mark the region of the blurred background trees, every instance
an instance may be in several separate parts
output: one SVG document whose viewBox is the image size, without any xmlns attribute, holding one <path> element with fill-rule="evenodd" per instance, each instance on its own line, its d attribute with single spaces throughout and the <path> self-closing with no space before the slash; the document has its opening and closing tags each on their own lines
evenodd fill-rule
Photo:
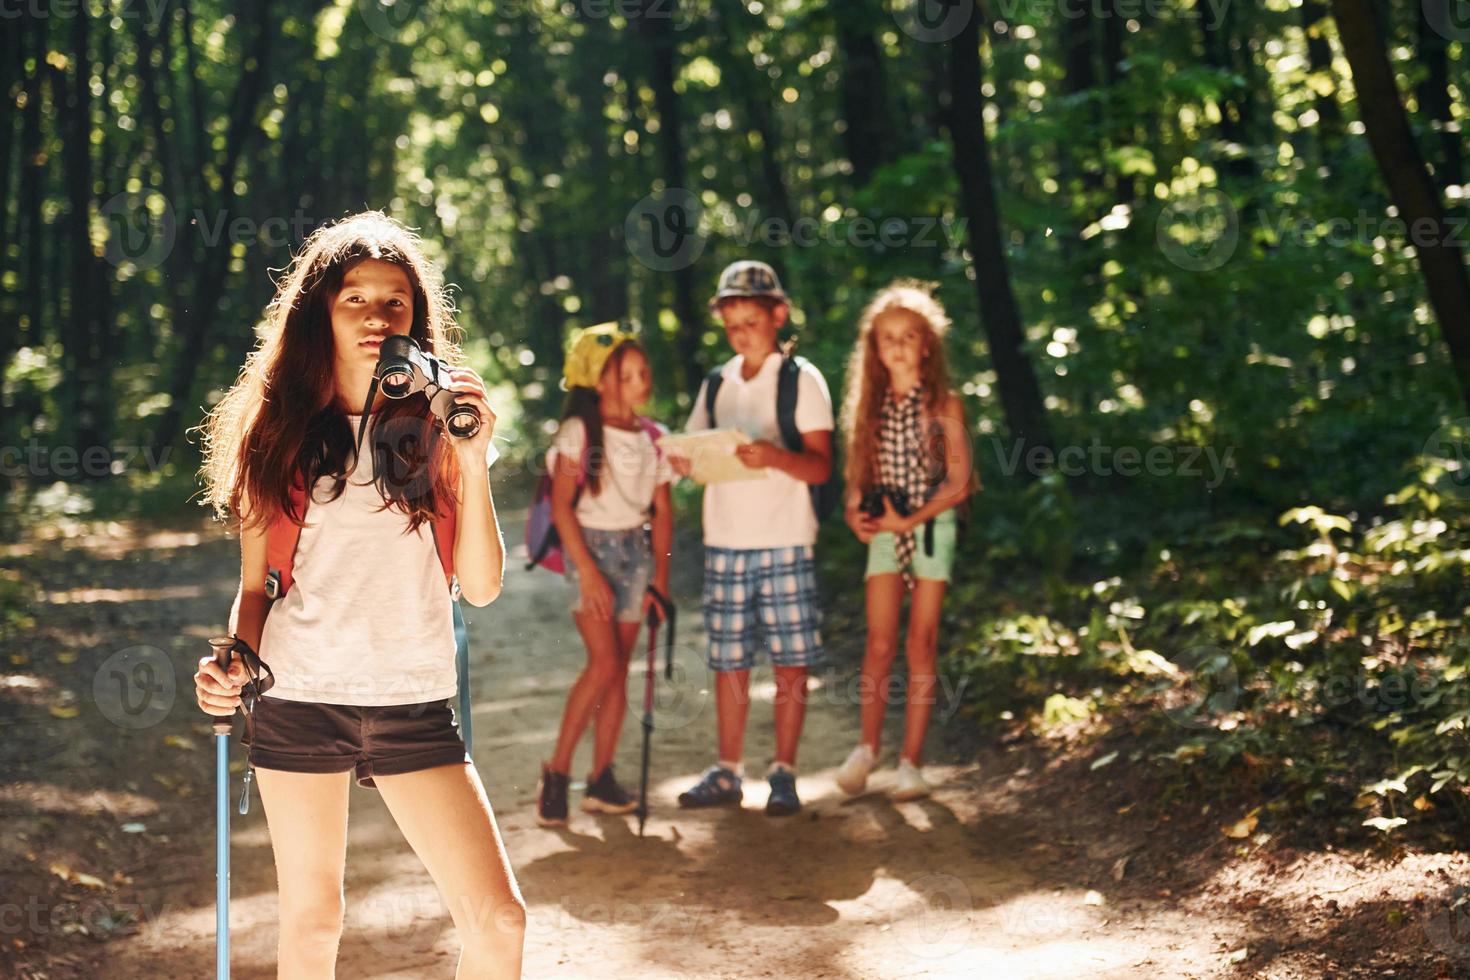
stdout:
<svg viewBox="0 0 1470 980">
<path fill-rule="evenodd" d="M 1452 3 L 1354 0 L 845 0 L 308 0 L 91 0 L 78 5 L 12 4 L 0 26 L 0 362 L 6 534 L 37 512 L 176 513 L 192 491 L 198 446 L 185 435 L 238 372 L 279 270 L 309 230 L 352 211 L 380 207 L 418 228 L 454 283 L 471 362 L 497 387 L 511 457 L 534 455 L 557 408 L 563 341 L 573 327 L 619 317 L 636 322 L 654 356 L 658 415 L 678 424 L 700 376 L 725 347 L 704 304 L 724 263 L 747 256 L 774 263 L 795 299 L 794 332 L 836 391 L 864 301 L 897 275 L 933 280 L 955 323 L 950 350 L 987 488 L 978 505 L 949 663 L 958 671 L 1012 670 L 993 690 L 1070 690 L 1112 670 L 1148 677 L 1147 641 L 1171 657 L 1201 643 L 1216 653 L 1183 662 L 1238 685 L 1228 709 L 1262 712 L 1220 742 L 1261 762 L 1265 718 L 1329 670 L 1380 679 L 1425 670 L 1453 691 L 1470 664 L 1463 633 L 1470 325 L 1463 133 L 1469 32 Z M 1391 764 L 1426 764 L 1440 786 L 1464 781 L 1436 755 L 1470 716 L 1453 696 L 1354 713 Z M 1025 462 L 1029 448 L 1106 450 L 1075 473 Z M 1068 680 L 1024 658 L 1042 649 L 1085 654 Z M 1124 473 L 1117 454 L 1130 449 L 1166 462 Z M 104 466 L 63 464 L 94 447 L 104 447 Z"/>
</svg>

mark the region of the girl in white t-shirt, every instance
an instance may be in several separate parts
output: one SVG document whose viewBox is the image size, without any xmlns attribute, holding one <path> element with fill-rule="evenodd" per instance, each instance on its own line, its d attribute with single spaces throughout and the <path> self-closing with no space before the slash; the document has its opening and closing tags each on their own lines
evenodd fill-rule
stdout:
<svg viewBox="0 0 1470 980">
<path fill-rule="evenodd" d="M 553 757 L 544 764 L 538 794 L 537 821 L 545 826 L 562 826 L 567 822 L 569 775 L 575 747 L 590 722 L 594 725 L 593 763 L 581 809 L 591 812 L 626 813 L 636 809 L 638 800 L 614 779 L 612 762 L 626 709 L 626 683 L 632 649 L 640 626 L 651 609 L 662 619 L 662 611 L 648 591 L 650 584 L 664 596 L 668 590 L 672 527 L 670 488 L 673 472 L 655 443 L 661 429 L 636 413 L 652 392 L 648 359 L 637 341 L 611 323 L 582 330 L 566 360 L 567 406 L 547 461 L 552 471 L 552 517 L 566 558 L 566 575 L 576 593 L 572 614 L 587 650 L 587 664 L 570 691 Z"/>
<path fill-rule="evenodd" d="M 416 235 L 381 213 L 369 211 L 320 230 L 308 239 L 283 280 L 237 382 L 207 419 L 204 428 L 206 502 L 240 522 L 241 584 L 231 617 L 231 631 L 271 665 L 277 682 L 248 715 L 249 758 L 259 782 L 279 881 L 278 974 L 293 977 L 332 977 L 344 918 L 343 894 L 350 782 L 375 787 L 439 889 L 462 944 L 458 976 L 519 977 L 526 911 L 480 778 L 468 760 L 449 705 L 456 688 L 449 570 L 457 576 L 463 598 L 477 607 L 493 602 L 501 588 L 505 555 L 490 494 L 487 461 L 496 418 L 479 375 L 462 365 L 451 304 Z M 482 422 L 472 437 L 450 438 L 422 392 L 395 401 L 378 396 L 359 456 L 351 412 L 363 411 L 385 338 L 406 335 L 447 364 L 455 402 L 475 406 Z M 195 677 L 197 702 L 207 714 L 227 718 L 239 708 L 245 675 L 238 658 L 223 672 L 211 656 L 202 658 Z M 280 578 L 284 596 L 274 605 L 267 589 L 268 551 L 289 524 L 303 525 L 294 550 L 294 576 Z M 453 520 L 452 557 L 440 555 L 433 529 Z"/>
</svg>

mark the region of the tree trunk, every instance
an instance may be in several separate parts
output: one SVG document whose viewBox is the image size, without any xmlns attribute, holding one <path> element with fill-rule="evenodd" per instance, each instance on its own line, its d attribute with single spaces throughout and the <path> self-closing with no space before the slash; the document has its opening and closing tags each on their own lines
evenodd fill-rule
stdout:
<svg viewBox="0 0 1470 980">
<path fill-rule="evenodd" d="M 996 371 L 998 396 L 1013 438 L 1029 446 L 1050 444 L 1043 399 L 1029 356 L 1024 349 L 1025 335 L 1018 306 L 1011 288 L 990 159 L 981 92 L 982 75 L 979 51 L 981 16 L 972 16 L 951 47 L 951 105 L 949 126 L 954 152 L 954 162 L 961 189 L 961 203 L 968 222 L 968 236 L 980 307 L 992 362 Z"/>
<path fill-rule="evenodd" d="M 1306 35 L 1309 64 L 1313 76 L 1330 83 L 1333 90 L 1316 95 L 1314 102 L 1318 117 L 1317 131 L 1324 158 L 1331 155 L 1342 139 L 1344 128 L 1342 111 L 1337 99 L 1337 87 L 1331 46 L 1324 32 L 1328 19 L 1328 10 L 1323 0 L 1303 0 L 1301 11 L 1303 29 Z"/>
<path fill-rule="evenodd" d="M 835 23 L 836 42 L 842 55 L 842 63 L 839 67 L 841 112 L 845 125 L 843 136 L 844 151 L 852 167 L 852 184 L 860 189 L 869 182 L 875 171 L 893 158 L 894 128 L 891 124 L 886 84 L 881 53 L 874 36 L 876 28 L 873 11 L 868 8 L 866 0 L 848 0 L 830 7 Z"/>
<path fill-rule="evenodd" d="M 29 21 L 25 20 L 17 27 L 13 27 L 0 34 L 0 103 L 6 107 L 5 117 L 0 122 L 0 239 L 7 242 L 14 241 L 11 207 L 15 199 L 11 192 L 11 176 L 13 172 L 13 155 L 18 142 L 15 130 L 20 117 L 11 111 L 15 105 L 18 92 L 23 85 L 23 46 L 29 32 Z M 8 258 L 0 257 L 1 267 L 9 267 Z"/>
<path fill-rule="evenodd" d="M 66 189 L 69 206 L 67 224 L 69 278 L 67 319 L 62 328 L 70 423 L 60 431 L 70 434 L 79 455 L 91 447 L 106 446 L 107 413 L 99 411 L 98 396 L 106 381 L 102 367 L 99 282 L 105 278 L 98 269 L 90 238 L 90 222 L 92 198 L 92 110 L 90 40 L 90 17 L 80 14 L 71 19 L 70 45 L 72 75 L 62 120 L 64 124 L 63 150 Z M 58 82 L 65 84 L 65 75 L 59 75 Z"/>
<path fill-rule="evenodd" d="M 152 445 L 161 449 L 173 445 L 179 434 L 185 404 L 193 389 L 210 330 L 217 315 L 228 273 L 231 243 L 225 235 L 204 250 L 191 310 L 176 324 L 182 335 L 183 347 L 172 368 L 168 383 L 170 399 L 151 436 Z M 254 6 L 255 33 L 242 61 L 241 76 L 236 88 L 226 133 L 224 151 L 215 168 L 220 175 L 221 194 L 215 215 L 228 216 L 234 212 L 237 200 L 235 178 L 241 162 L 249 151 L 259 128 L 256 119 L 264 84 L 266 66 L 272 38 L 277 26 L 272 22 L 270 0 L 262 0 Z M 201 145 L 208 145 L 204 133 L 198 134 Z"/>
<path fill-rule="evenodd" d="M 1456 186 L 1464 184 L 1464 170 L 1460 137 L 1453 117 L 1447 52 L 1448 40 L 1432 27 L 1422 4 L 1417 4 L 1417 56 L 1427 72 L 1417 88 L 1418 111 L 1429 120 L 1436 137 L 1437 150 L 1429 155 L 1435 160 L 1439 187 Z"/>
<path fill-rule="evenodd" d="M 658 148 L 661 174 L 667 189 L 690 189 L 686 182 L 679 96 L 674 86 L 677 75 L 676 58 L 677 36 L 674 29 L 677 0 L 660 3 L 656 0 L 645 0 L 639 26 L 649 46 L 650 58 L 650 82 L 659 119 Z M 679 322 L 676 347 L 684 378 L 684 391 L 695 392 L 702 380 L 703 374 L 699 361 L 700 340 L 703 324 L 697 310 L 693 269 L 686 266 L 672 270 L 674 293 L 674 311 Z"/>
<path fill-rule="evenodd" d="M 25 167 L 23 137 L 16 129 L 23 127 L 23 113 L 8 113 L 0 123 L 0 242 L 19 242 L 24 205 L 19 196 L 11 193 L 12 175 Z M 6 31 L 0 39 L 0 97 L 7 107 L 14 107 L 21 92 L 27 91 L 24 63 L 34 18 L 27 16 L 17 29 Z M 0 377 L 4 377 L 12 355 L 19 345 L 22 298 L 20 291 L 6 288 L 0 298 Z M 0 256 L 0 276 L 8 276 L 13 264 L 10 250 L 5 248 Z M 14 265 L 21 263 L 23 253 L 17 250 Z"/>
<path fill-rule="evenodd" d="M 1237 148 L 1231 151 L 1237 154 L 1222 162 L 1221 171 L 1243 181 L 1253 180 L 1257 172 L 1256 162 L 1251 156 L 1251 102 L 1248 93 L 1232 88 L 1222 96 L 1219 108 L 1221 117 L 1220 132 L 1225 141 Z M 1205 17 L 1200 20 L 1202 38 L 1206 63 L 1223 73 L 1236 74 L 1236 64 L 1230 44 L 1236 13 L 1233 7 L 1226 6 L 1218 24 Z"/>
<path fill-rule="evenodd" d="M 583 302 L 582 316 L 594 323 L 619 319 L 627 315 L 627 252 L 620 247 L 625 203 L 616 195 L 601 193 L 601 188 L 623 184 L 621 145 L 612 145 L 605 111 L 610 94 L 602 80 L 610 65 L 623 54 L 605 18 L 593 16 L 584 7 L 579 16 L 584 28 L 572 81 L 579 106 L 578 126 L 589 146 L 588 159 L 595 170 L 585 176 L 598 189 L 592 200 L 593 208 L 580 243 L 583 247 L 576 280 Z"/>
<path fill-rule="evenodd" d="M 1432 229 L 1429 235 L 1415 235 L 1418 260 L 1423 273 L 1429 298 L 1442 332 L 1466 406 L 1470 409 L 1470 282 L 1461 248 L 1446 222 L 1439 195 L 1412 134 L 1371 0 L 1333 0 L 1333 10 L 1358 97 L 1359 112 L 1378 166 L 1402 220 L 1411 228 Z"/>
<path fill-rule="evenodd" d="M 163 194 L 175 212 L 177 238 L 172 249 L 164 258 L 165 288 L 169 296 L 170 310 L 169 324 L 176 332 L 188 306 L 188 284 L 193 280 L 188 271 L 194 265 L 193 239 L 188 222 L 193 196 L 190 179 L 174 154 L 174 134 L 185 128 L 176 116 L 173 134 L 169 133 L 160 93 L 159 76 L 167 77 L 169 62 L 168 34 L 165 28 L 157 43 L 140 17 L 134 21 L 140 95 L 152 134 L 151 152 L 163 176 Z M 147 340 L 156 357 L 164 356 L 159 330 Z M 160 46 L 162 50 L 161 66 L 155 70 L 153 55 Z"/>
<path fill-rule="evenodd" d="M 769 78 L 752 62 L 748 47 L 750 35 L 742 21 L 751 16 L 741 0 L 720 0 L 718 6 L 719 16 L 728 36 L 729 56 L 728 66 L 734 77 L 736 90 L 748 125 L 760 138 L 759 160 L 769 213 L 783 221 L 789 227 L 794 215 L 786 180 L 779 158 L 780 137 L 771 108 L 773 93 Z"/>
<path fill-rule="evenodd" d="M 1061 36 L 1064 74 L 1061 88 L 1064 96 L 1074 100 L 1094 90 L 1098 82 L 1094 59 L 1095 40 L 1093 16 L 1086 6 L 1080 4 L 1063 11 Z M 1094 99 L 1083 108 L 1075 104 L 1069 107 L 1068 116 L 1089 129 L 1083 139 L 1077 139 L 1077 130 L 1073 129 L 1065 142 L 1063 158 L 1086 192 L 1098 191 L 1103 183 L 1098 142 L 1101 136 L 1099 105 Z M 1094 152 L 1089 153 L 1084 144 Z"/>
<path fill-rule="evenodd" d="M 18 339 L 21 345 L 38 342 L 44 318 L 43 264 L 45 236 L 42 219 L 42 191 L 45 162 L 41 129 L 41 111 L 47 73 L 45 58 L 47 43 L 46 21 L 38 20 L 32 24 L 30 53 L 35 63 L 25 82 L 26 104 L 22 114 L 20 192 L 18 203 L 21 214 L 19 240 L 25 242 L 22 310 L 26 321 Z"/>
</svg>

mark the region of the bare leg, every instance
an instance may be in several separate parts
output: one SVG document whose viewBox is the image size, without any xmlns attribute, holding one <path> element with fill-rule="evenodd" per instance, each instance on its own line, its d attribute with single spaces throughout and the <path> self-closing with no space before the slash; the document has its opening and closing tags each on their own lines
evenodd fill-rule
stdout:
<svg viewBox="0 0 1470 980">
<path fill-rule="evenodd" d="M 903 756 L 916 766 L 920 764 L 923 746 L 935 700 L 937 636 L 942 605 L 947 587 L 945 581 L 920 579 L 916 582 L 911 602 L 909 626 L 905 651 L 909 675 Z"/>
<path fill-rule="evenodd" d="M 750 702 L 749 693 L 750 670 L 716 671 L 715 691 L 718 722 L 719 758 L 725 760 L 740 760 L 743 755 L 743 742 Z"/>
<path fill-rule="evenodd" d="M 627 709 L 627 678 L 633 648 L 639 632 L 640 623 L 618 622 L 616 626 L 618 647 L 617 670 L 605 689 L 597 707 L 594 731 L 594 747 L 592 775 L 596 775 L 612 763 Z"/>
<path fill-rule="evenodd" d="M 569 774 L 575 748 L 608 688 L 619 675 L 619 648 L 617 632 L 613 620 L 597 618 L 585 613 L 575 613 L 573 617 L 587 650 L 587 664 L 569 693 L 556 748 L 549 765 L 554 772 Z M 626 660 L 622 666 L 622 676 L 626 676 Z"/>
<path fill-rule="evenodd" d="M 871 748 L 876 759 L 880 745 L 892 665 L 896 652 L 904 587 L 900 574 L 893 573 L 870 576 L 866 583 L 866 607 L 868 630 L 860 683 L 862 742 Z"/>
<path fill-rule="evenodd" d="M 774 670 L 776 691 L 775 696 L 774 715 L 776 734 L 775 761 L 794 767 L 798 743 L 803 726 L 806 704 L 808 668 L 804 667 L 788 667 L 776 666 Z"/>
<path fill-rule="evenodd" d="M 520 977 L 527 912 L 490 807 L 476 770 L 470 764 L 457 764 L 391 776 L 374 775 L 374 780 L 397 824 L 435 882 L 455 924 L 462 948 L 456 976 L 459 980 Z"/>
<path fill-rule="evenodd" d="M 265 812 L 277 872 L 279 901 L 278 977 L 282 980 L 329 980 L 333 978 L 345 911 L 343 891 L 350 773 L 306 774 L 256 768 L 256 775 Z"/>
</svg>

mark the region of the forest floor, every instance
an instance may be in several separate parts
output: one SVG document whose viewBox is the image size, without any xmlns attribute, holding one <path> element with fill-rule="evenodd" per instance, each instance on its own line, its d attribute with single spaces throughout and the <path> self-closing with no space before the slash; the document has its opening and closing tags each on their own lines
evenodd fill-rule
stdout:
<svg viewBox="0 0 1470 980">
<path fill-rule="evenodd" d="M 1000 743 L 978 739 L 945 691 L 930 740 L 931 799 L 897 804 L 885 798 L 901 712 L 892 710 L 884 763 L 864 797 L 845 799 L 833 775 L 858 735 L 858 713 L 851 694 L 862 637 L 829 635 L 835 665 L 815 677 L 800 759 L 801 815 L 767 819 L 763 770 L 772 750 L 769 672 L 755 673 L 743 809 L 681 812 L 674 799 L 712 759 L 714 712 L 700 653 L 697 547 L 683 548 L 677 577 L 680 608 L 676 681 L 660 681 L 646 837 L 638 839 L 635 818 L 574 814 L 569 829 L 550 831 L 534 824 L 538 763 L 550 752 L 566 691 L 583 661 L 562 580 L 515 561 L 498 602 L 470 613 L 476 701 L 474 753 L 530 911 L 524 970 L 527 976 L 696 977 L 1470 977 L 1470 915 L 1465 854 L 1297 849 L 1262 834 L 1226 835 L 1242 816 L 1160 801 L 1145 774 L 1121 760 L 1099 767 L 1095 748 L 1023 738 Z M 238 542 L 202 519 L 189 524 L 76 526 L 69 536 L 12 544 L 0 552 L 10 587 L 34 589 L 33 626 L 7 638 L 0 667 L 0 976 L 21 978 L 206 977 L 214 960 L 212 760 L 209 727 L 193 705 L 190 675 L 207 636 L 220 631 L 237 582 Z M 452 977 L 456 936 L 432 884 L 373 790 L 353 788 L 341 977 Z M 276 900 L 267 832 L 258 801 L 233 828 L 233 975 L 244 979 L 274 976 Z M 638 777 L 641 643 L 617 770 L 626 784 Z M 520 542 L 522 513 L 504 513 L 507 542 Z"/>
</svg>

